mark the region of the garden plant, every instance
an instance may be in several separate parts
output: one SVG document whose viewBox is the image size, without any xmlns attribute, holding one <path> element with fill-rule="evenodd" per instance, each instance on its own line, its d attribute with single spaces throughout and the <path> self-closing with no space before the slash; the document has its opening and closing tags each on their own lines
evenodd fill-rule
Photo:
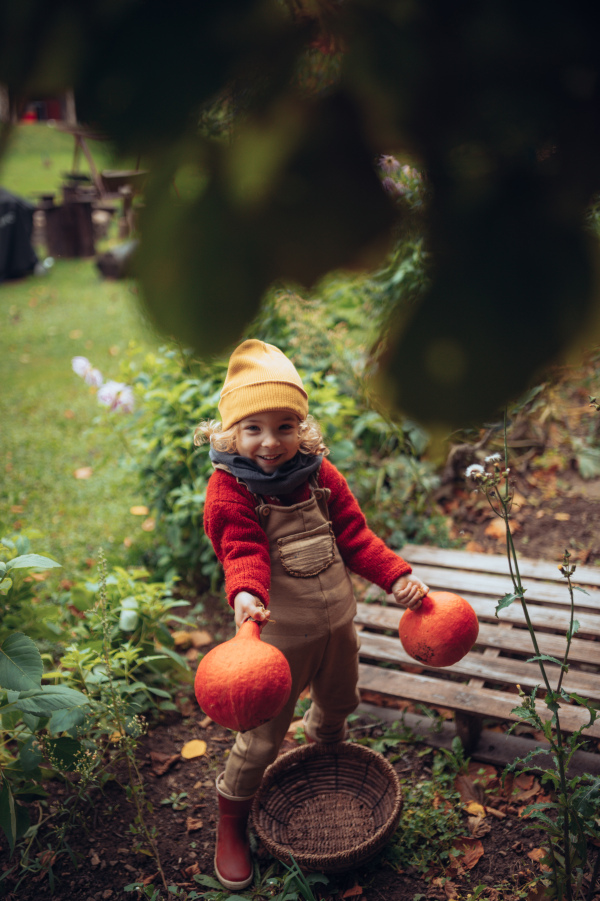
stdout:
<svg viewBox="0 0 600 901">
<path fill-rule="evenodd" d="M 545 896 L 563 901 L 576 901 L 593 898 L 600 873 L 600 776 L 569 776 L 569 764 L 576 751 L 584 745 L 583 731 L 594 722 L 599 714 L 596 706 L 586 698 L 563 689 L 563 677 L 568 672 L 570 643 L 580 627 L 575 615 L 574 592 L 586 590 L 572 583 L 576 566 L 570 562 L 571 553 L 566 549 L 559 569 L 564 579 L 571 613 L 563 660 L 541 653 L 528 607 L 511 529 L 511 512 L 513 497 L 508 459 L 507 424 L 505 414 L 504 435 L 504 455 L 494 454 L 485 459 L 486 465 L 474 464 L 467 469 L 467 475 L 485 495 L 494 513 L 504 521 L 506 532 L 506 553 L 513 589 L 498 602 L 496 613 L 516 602 L 521 604 L 531 638 L 534 655 L 529 660 L 538 664 L 542 682 L 529 694 L 519 689 L 520 703 L 513 712 L 523 722 L 542 732 L 549 746 L 552 765 L 539 766 L 534 759 L 546 750 L 539 745 L 524 758 L 519 757 L 506 769 L 508 774 L 522 767 L 538 775 L 551 792 L 551 799 L 530 804 L 524 812 L 527 828 L 543 831 L 547 844 L 542 862 L 546 871 L 538 878 Z M 585 708 L 589 714 L 588 722 L 570 735 L 561 728 L 561 704 L 571 703 Z M 545 663 L 555 663 L 560 669 L 557 685 L 551 685 Z M 538 693 L 542 696 L 548 714 L 542 717 Z"/>
</svg>

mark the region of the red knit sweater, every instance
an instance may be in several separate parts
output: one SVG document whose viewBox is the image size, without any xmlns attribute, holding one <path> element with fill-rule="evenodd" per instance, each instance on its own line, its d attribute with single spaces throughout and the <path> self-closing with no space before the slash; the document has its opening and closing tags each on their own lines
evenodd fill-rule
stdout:
<svg viewBox="0 0 600 901">
<path fill-rule="evenodd" d="M 204 513 L 205 530 L 224 569 L 226 593 L 231 607 L 238 592 L 245 590 L 261 599 L 268 607 L 270 582 L 270 556 L 267 536 L 260 524 L 255 510 L 256 502 L 251 493 L 230 474 L 222 470 L 215 470 L 208 483 Z M 331 491 L 328 503 L 329 513 L 340 554 L 349 569 L 389 592 L 394 582 L 403 575 L 412 571 L 408 563 L 393 552 L 368 528 L 365 517 L 344 478 L 331 462 L 324 458 L 318 476 L 318 485 Z M 310 499 L 310 489 L 307 481 L 285 497 L 285 504 L 290 505 Z M 268 504 L 281 504 L 280 498 L 267 497 Z"/>
</svg>

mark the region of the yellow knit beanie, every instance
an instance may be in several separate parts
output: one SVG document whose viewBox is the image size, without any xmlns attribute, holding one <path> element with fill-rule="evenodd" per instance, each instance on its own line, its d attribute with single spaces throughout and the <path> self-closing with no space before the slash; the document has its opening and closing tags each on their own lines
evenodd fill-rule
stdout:
<svg viewBox="0 0 600 901">
<path fill-rule="evenodd" d="M 303 421 L 308 414 L 308 399 L 298 372 L 291 361 L 277 347 L 255 339 L 245 341 L 235 349 L 230 358 L 227 374 L 220 398 L 219 407 L 223 430 L 228 429 L 237 422 L 254 414 L 274 410 L 290 410 Z"/>
</svg>

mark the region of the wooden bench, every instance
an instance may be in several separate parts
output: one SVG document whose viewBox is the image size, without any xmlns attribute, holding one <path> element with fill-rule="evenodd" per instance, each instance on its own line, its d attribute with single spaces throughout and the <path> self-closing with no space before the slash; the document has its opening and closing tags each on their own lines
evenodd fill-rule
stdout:
<svg viewBox="0 0 600 901">
<path fill-rule="evenodd" d="M 357 623 L 361 639 L 359 688 L 383 697 L 401 699 L 428 707 L 442 707 L 454 711 L 456 730 L 468 753 L 476 747 L 484 719 L 511 721 L 517 719 L 511 712 L 519 703 L 517 684 L 527 691 L 543 682 L 538 665 L 527 661 L 534 653 L 521 604 L 516 602 L 495 616 L 496 601 L 513 590 L 505 557 L 408 544 L 400 553 L 432 590 L 454 591 L 469 601 L 477 613 L 480 624 L 478 640 L 473 650 L 455 665 L 443 669 L 423 666 L 405 653 L 398 637 L 397 628 L 402 611 L 391 598 L 372 586 L 358 606 Z M 600 589 L 600 568 L 578 566 L 572 581 L 588 592 L 575 591 L 576 617 L 581 626 L 572 641 L 569 655 L 570 667 L 563 681 L 564 689 L 600 703 Z M 557 565 L 523 558 L 519 565 L 531 619 L 535 627 L 541 653 L 563 659 L 570 614 L 567 584 Z M 575 705 L 562 704 L 560 714 L 561 726 L 567 731 L 574 732 L 589 719 L 588 711 Z M 556 687 L 560 668 L 547 662 L 546 666 L 552 687 Z M 600 739 L 600 719 L 583 733 L 588 738 Z M 542 699 L 535 704 L 543 720 L 551 716 Z"/>
</svg>

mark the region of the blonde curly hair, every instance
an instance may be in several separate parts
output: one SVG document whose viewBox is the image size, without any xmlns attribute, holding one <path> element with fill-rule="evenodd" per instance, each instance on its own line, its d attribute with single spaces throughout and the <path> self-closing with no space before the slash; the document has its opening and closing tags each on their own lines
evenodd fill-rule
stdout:
<svg viewBox="0 0 600 901">
<path fill-rule="evenodd" d="M 197 447 L 207 443 L 215 450 L 220 452 L 237 453 L 236 439 L 238 434 L 239 422 L 224 431 L 221 422 L 216 420 L 208 420 L 200 423 L 194 431 L 194 443 Z M 298 427 L 300 439 L 299 451 L 308 455 L 329 455 L 329 450 L 324 443 L 320 425 L 310 413 L 304 420 L 300 421 Z"/>
</svg>

